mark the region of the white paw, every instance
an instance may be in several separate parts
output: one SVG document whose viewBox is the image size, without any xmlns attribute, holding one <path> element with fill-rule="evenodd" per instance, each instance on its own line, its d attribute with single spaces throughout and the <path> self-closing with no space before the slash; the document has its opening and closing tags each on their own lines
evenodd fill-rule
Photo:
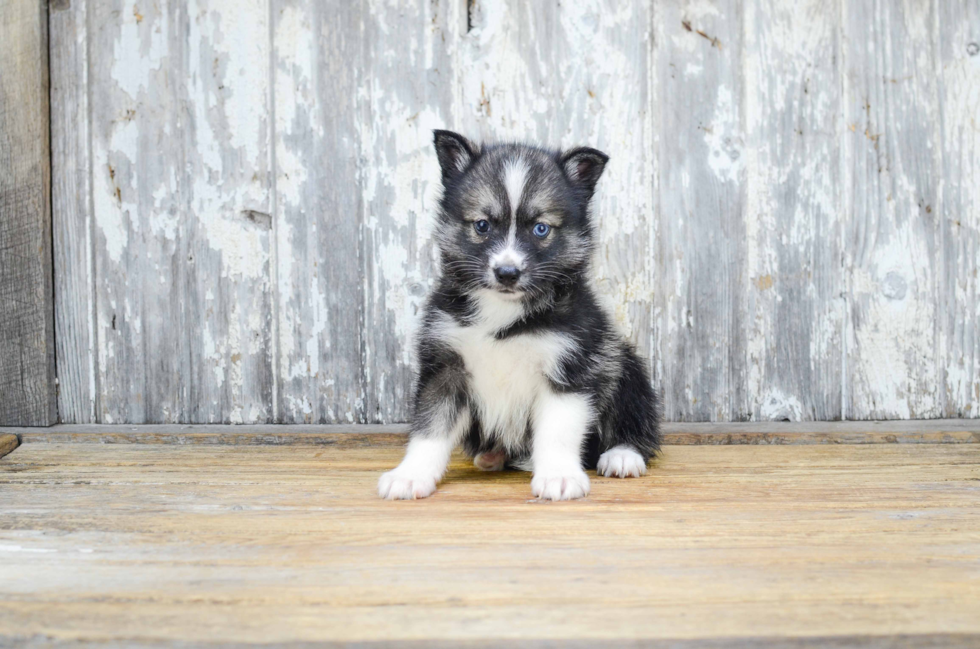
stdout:
<svg viewBox="0 0 980 649">
<path fill-rule="evenodd" d="M 429 476 L 414 476 L 396 469 L 383 474 L 379 480 L 378 487 L 379 496 L 388 500 L 411 499 L 418 499 L 428 497 L 436 491 L 436 478 Z"/>
<path fill-rule="evenodd" d="M 646 464 L 640 454 L 631 447 L 625 445 L 621 445 L 608 450 L 600 456 L 597 466 L 597 474 L 608 477 L 638 477 L 645 474 L 647 470 Z"/>
<path fill-rule="evenodd" d="M 584 497 L 589 494 L 590 480 L 583 470 L 579 469 L 562 472 L 544 472 L 535 474 L 532 478 L 531 485 L 532 495 L 545 500 L 570 500 Z"/>
<path fill-rule="evenodd" d="M 484 471 L 500 471 L 503 469 L 507 459 L 507 455 L 505 451 L 492 451 L 477 454 L 474 458 L 474 466 L 478 469 Z"/>
</svg>

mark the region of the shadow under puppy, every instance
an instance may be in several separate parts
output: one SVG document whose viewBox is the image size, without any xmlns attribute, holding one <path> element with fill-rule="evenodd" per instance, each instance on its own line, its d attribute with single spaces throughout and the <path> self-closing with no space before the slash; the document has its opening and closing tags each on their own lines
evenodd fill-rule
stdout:
<svg viewBox="0 0 980 649">
<path fill-rule="evenodd" d="M 481 470 L 500 470 L 507 466 L 532 471 L 531 492 L 542 499 L 562 500 L 586 497 L 591 486 L 585 468 L 596 468 L 600 475 L 625 477 L 645 474 L 647 461 L 659 450 L 658 404 L 646 370 L 629 344 L 615 331 L 588 284 L 588 273 L 595 240 L 588 206 L 608 157 L 591 147 L 556 152 L 522 144 L 475 145 L 459 134 L 436 130 L 434 139 L 444 185 L 435 237 L 441 254 L 441 276 L 426 305 L 418 345 L 419 369 L 408 448 L 401 465 L 379 478 L 379 496 L 390 499 L 424 498 L 434 493 L 455 447 L 461 443 Z"/>
</svg>

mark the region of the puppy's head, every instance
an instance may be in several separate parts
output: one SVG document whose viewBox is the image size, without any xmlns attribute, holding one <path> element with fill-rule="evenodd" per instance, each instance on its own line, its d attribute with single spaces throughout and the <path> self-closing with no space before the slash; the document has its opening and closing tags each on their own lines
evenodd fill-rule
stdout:
<svg viewBox="0 0 980 649">
<path fill-rule="evenodd" d="M 441 168 L 444 189 L 436 237 L 442 254 L 444 275 L 462 290 L 491 289 L 510 299 L 533 299 L 548 295 L 557 285 L 574 281 L 586 270 L 593 243 L 593 235 L 587 207 L 609 156 L 592 148 L 576 148 L 566 152 L 554 152 L 521 144 L 507 144 L 478 147 L 462 136 L 448 131 L 435 131 L 435 146 Z"/>
</svg>

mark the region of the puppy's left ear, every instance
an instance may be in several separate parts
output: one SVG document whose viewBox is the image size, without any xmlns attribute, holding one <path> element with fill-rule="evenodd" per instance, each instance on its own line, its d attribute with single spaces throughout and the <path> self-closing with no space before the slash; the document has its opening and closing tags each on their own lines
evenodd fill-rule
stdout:
<svg viewBox="0 0 980 649">
<path fill-rule="evenodd" d="M 595 149 L 587 147 L 578 147 L 562 154 L 560 158 L 560 163 L 566 175 L 573 185 L 585 189 L 590 197 L 591 196 L 609 158 L 607 155 Z"/>
<path fill-rule="evenodd" d="M 435 130 L 433 134 L 434 138 L 434 144 L 441 169 L 444 183 L 459 177 L 469 166 L 477 154 L 477 147 L 463 136 L 451 131 L 443 130 Z"/>
</svg>

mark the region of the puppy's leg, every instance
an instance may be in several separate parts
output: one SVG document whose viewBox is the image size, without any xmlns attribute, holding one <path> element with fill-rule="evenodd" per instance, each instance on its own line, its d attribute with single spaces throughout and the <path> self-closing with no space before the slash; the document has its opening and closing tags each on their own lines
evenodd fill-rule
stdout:
<svg viewBox="0 0 980 649">
<path fill-rule="evenodd" d="M 647 463 L 634 447 L 627 444 L 620 444 L 604 452 L 599 458 L 596 469 L 597 474 L 608 477 L 639 477 L 647 473 Z"/>
<path fill-rule="evenodd" d="M 612 405 L 614 415 L 612 427 L 602 446 L 604 451 L 598 459 L 596 470 L 599 475 L 610 477 L 638 477 L 646 473 L 648 460 L 658 451 L 660 443 L 659 421 L 657 396 L 652 389 L 644 366 L 630 349 L 624 355 L 620 379 Z"/>
<path fill-rule="evenodd" d="M 470 416 L 468 407 L 456 412 L 444 413 L 442 417 L 437 417 L 428 430 L 412 431 L 404 459 L 396 468 L 382 475 L 378 485 L 378 492 L 381 497 L 391 500 L 426 498 L 436 491 L 436 486 L 445 473 L 452 451 L 470 424 Z"/>
<path fill-rule="evenodd" d="M 502 449 L 496 449 L 479 453 L 474 458 L 474 466 L 478 469 L 484 471 L 502 471 L 508 458 L 507 452 Z"/>
<path fill-rule="evenodd" d="M 534 495 L 545 500 L 569 500 L 588 496 L 590 486 L 588 477 L 582 469 L 582 445 L 594 416 L 593 409 L 588 398 L 578 394 L 560 394 L 547 393 L 538 398 L 533 418 L 532 463 L 533 473 L 531 488 Z"/>
</svg>

